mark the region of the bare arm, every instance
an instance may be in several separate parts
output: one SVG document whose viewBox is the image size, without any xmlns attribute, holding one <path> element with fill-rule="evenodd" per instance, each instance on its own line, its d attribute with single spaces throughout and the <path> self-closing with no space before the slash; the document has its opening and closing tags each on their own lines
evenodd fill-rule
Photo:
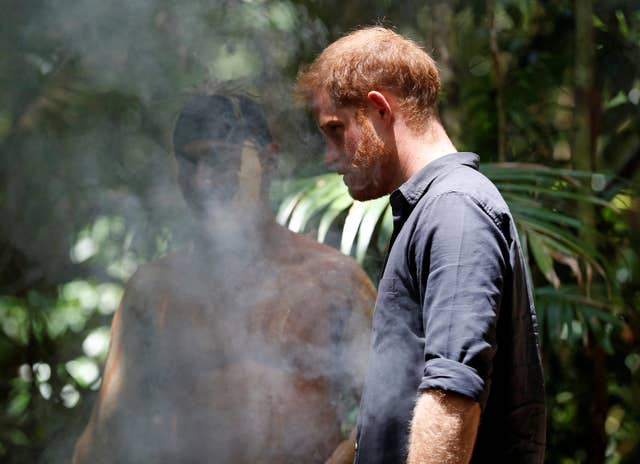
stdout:
<svg viewBox="0 0 640 464">
<path fill-rule="evenodd" d="M 408 464 L 467 464 L 470 460 L 474 445 L 480 417 L 480 404 L 470 399 L 459 395 L 438 390 L 428 390 L 421 395 L 416 404 L 412 421 L 409 443 Z"/>
<path fill-rule="evenodd" d="M 110 345 L 105 367 L 101 388 L 86 429 L 76 444 L 73 460 L 74 464 L 116 462 L 115 454 L 118 450 L 114 443 L 117 443 L 125 425 L 130 424 L 130 419 L 138 413 L 145 399 L 134 392 L 141 382 L 140 366 L 149 360 L 143 349 L 144 344 L 142 340 L 146 332 L 141 325 L 135 307 L 138 306 L 139 292 L 134 286 L 133 279 L 128 286 L 112 321 Z"/>
<path fill-rule="evenodd" d="M 345 440 L 340 443 L 328 460 L 325 461 L 325 464 L 350 464 L 354 462 L 355 456 L 355 450 L 356 432 L 354 428 L 349 437 Z"/>
<path fill-rule="evenodd" d="M 121 338 L 121 321 L 122 303 L 115 314 L 112 322 L 110 348 L 103 377 L 103 382 L 89 422 L 84 432 L 76 444 L 73 460 L 73 464 L 78 464 L 95 461 L 96 457 L 92 454 L 101 446 L 100 439 L 96 434 L 103 416 L 108 416 L 116 405 L 121 389 L 123 377 L 122 373 L 121 356 L 122 351 Z"/>
</svg>

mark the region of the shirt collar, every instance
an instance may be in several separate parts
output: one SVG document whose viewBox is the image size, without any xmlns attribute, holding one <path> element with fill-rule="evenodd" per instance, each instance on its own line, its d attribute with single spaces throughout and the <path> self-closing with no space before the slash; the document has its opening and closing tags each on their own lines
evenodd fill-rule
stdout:
<svg viewBox="0 0 640 464">
<path fill-rule="evenodd" d="M 461 152 L 459 153 L 452 153 L 433 160 L 416 173 L 391 194 L 390 201 L 395 216 L 405 216 L 408 211 L 412 210 L 434 180 L 441 175 L 459 166 L 468 166 L 478 171 L 479 165 L 479 155 L 469 152 Z"/>
</svg>

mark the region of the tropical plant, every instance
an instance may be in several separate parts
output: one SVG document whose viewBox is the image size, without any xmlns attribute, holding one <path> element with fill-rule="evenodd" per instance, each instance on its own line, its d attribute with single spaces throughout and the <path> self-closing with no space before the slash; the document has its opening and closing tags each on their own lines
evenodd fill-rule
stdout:
<svg viewBox="0 0 640 464">
<path fill-rule="evenodd" d="M 640 176 L 640 13 L 638 2 L 614 0 L 443 0 L 391 2 L 387 0 L 319 1 L 302 0 L 101 2 L 96 0 L 11 2 L 2 17 L 0 140 L 0 379 L 0 461 L 5 462 L 69 462 L 73 443 L 86 422 L 96 393 L 78 366 L 100 365 L 103 358 L 86 353 L 85 342 L 105 334 L 112 315 L 92 306 L 90 294 L 103 295 L 106 283 L 119 289 L 136 265 L 182 243 L 189 232 L 189 218 L 172 177 L 169 134 L 185 90 L 205 79 L 247 79 L 262 94 L 282 153 L 280 175 L 309 176 L 317 167 L 304 153 L 317 154 L 316 143 L 299 112 L 292 110 L 288 98 L 292 76 L 330 41 L 358 26 L 382 21 L 424 44 L 440 65 L 443 87 L 441 117 L 458 148 L 487 155 L 483 170 L 500 186 L 515 214 L 530 261 L 542 331 L 549 412 L 547 462 L 567 464 L 640 463 L 640 311 L 640 201 L 630 184 Z M 282 182 L 278 188 L 279 219 L 295 230 L 309 231 L 359 259 L 373 276 L 379 268 L 392 230 L 387 200 L 353 204 L 337 176 L 329 175 Z M 534 164 L 489 165 L 489 161 L 506 161 Z M 93 363 L 67 363 L 90 357 Z M 573 168 L 571 172 L 540 167 Z"/>
<path fill-rule="evenodd" d="M 613 298 L 614 272 L 610 261 L 591 243 L 580 236 L 586 230 L 601 243 L 609 240 L 606 234 L 581 221 L 576 204 L 585 203 L 606 211 L 611 220 L 627 206 L 624 194 L 607 200 L 593 193 L 610 181 L 604 174 L 546 167 L 539 165 L 515 163 L 487 163 L 482 169 L 501 191 L 514 216 L 531 275 L 542 276 L 538 283 L 546 282 L 549 286 L 539 286 L 536 290 L 541 330 L 551 342 L 566 340 L 579 342 L 589 326 L 594 330 L 603 346 L 611 346 L 608 337 L 612 329 L 622 327 L 622 306 Z M 391 208 L 387 196 L 368 202 L 354 201 L 349 195 L 346 187 L 337 174 L 325 174 L 280 184 L 275 190 L 279 205 L 276 220 L 293 231 L 314 233 L 320 242 L 326 241 L 331 226 L 341 228 L 339 249 L 346 254 L 351 254 L 363 265 L 368 255 L 380 256 L 385 253 L 393 227 Z"/>
<path fill-rule="evenodd" d="M 617 379 L 640 370 L 640 356 L 628 349 L 634 345 L 634 334 L 638 316 L 623 287 L 633 269 L 637 267 L 637 256 L 628 249 L 634 235 L 628 224 L 628 215 L 638 191 L 623 179 L 601 173 L 547 167 L 537 164 L 509 163 L 486 163 L 481 170 L 498 186 L 509 205 L 516 221 L 526 260 L 535 284 L 535 297 L 548 387 L 550 463 L 558 456 L 572 456 L 567 462 L 585 462 L 588 450 L 566 447 L 578 436 L 593 436 L 606 432 L 607 462 L 631 462 L 640 452 L 637 445 L 637 408 L 625 406 L 629 399 L 640 392 L 639 383 L 630 381 L 626 384 L 611 378 L 608 369 L 612 369 Z M 275 192 L 279 200 L 278 221 L 294 230 L 315 233 L 319 241 L 334 240 L 344 254 L 352 254 L 373 275 L 377 274 L 392 231 L 391 209 L 387 197 L 364 203 L 352 200 L 338 175 L 326 174 L 281 184 Z M 593 209 L 595 221 L 586 223 L 583 219 L 584 204 Z M 605 411 L 605 417 L 593 419 L 594 411 Z M 575 386 L 586 379 L 589 383 L 583 389 Z M 585 371 L 590 372 L 590 378 L 581 377 Z M 332 228 L 340 240 L 328 232 Z"/>
</svg>

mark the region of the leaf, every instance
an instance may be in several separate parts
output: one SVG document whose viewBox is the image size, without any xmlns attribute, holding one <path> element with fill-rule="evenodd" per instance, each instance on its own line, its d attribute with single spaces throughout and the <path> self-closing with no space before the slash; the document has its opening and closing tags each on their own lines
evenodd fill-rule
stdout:
<svg viewBox="0 0 640 464">
<path fill-rule="evenodd" d="M 556 289 L 548 287 L 540 287 L 535 290 L 536 297 L 547 301 L 552 300 L 559 300 L 566 301 L 572 304 L 585 307 L 587 306 L 603 311 L 599 314 L 607 314 L 606 318 L 611 322 L 616 321 L 621 324 L 622 323 L 613 313 L 617 312 L 617 308 L 613 305 L 607 302 L 594 299 L 583 294 L 579 293 L 579 289 L 570 287 L 560 289 Z"/>
<path fill-rule="evenodd" d="M 286 225 L 290 215 L 294 208 L 297 203 L 302 196 L 304 192 L 300 191 L 295 193 L 288 196 L 281 202 L 280 206 L 276 215 L 276 221 L 282 225 Z"/>
<path fill-rule="evenodd" d="M 553 266 L 553 261 L 548 251 L 545 247 L 541 236 L 530 228 L 528 231 L 529 245 L 535 261 L 547 280 L 556 288 L 560 288 L 560 281 Z"/>
<path fill-rule="evenodd" d="M 577 229 L 581 228 L 582 224 L 580 220 L 549 210 L 541 206 L 532 206 L 517 202 L 509 205 L 513 214 L 519 217 L 525 216 L 547 221 L 561 225 L 565 225 Z"/>
<path fill-rule="evenodd" d="M 569 199 L 613 208 L 610 202 L 599 198 L 595 196 L 571 192 L 563 190 L 555 190 L 539 186 L 527 185 L 505 184 L 496 184 L 499 190 L 503 191 L 515 191 L 533 193 L 533 192 L 545 195 L 546 196 L 554 198 Z"/>
<path fill-rule="evenodd" d="M 301 199 L 326 186 L 328 190 L 335 188 L 337 175 L 332 174 L 323 175 L 283 182 L 275 182 L 271 189 L 272 195 L 278 199 L 277 202 L 279 205 L 276 220 L 280 225 L 285 225 L 289 219 L 297 204 Z"/>
<path fill-rule="evenodd" d="M 360 226 L 356 248 L 356 260 L 361 263 L 363 262 L 366 252 L 369 247 L 374 230 L 388 205 L 388 197 L 383 197 L 367 202 L 366 210 Z"/>
<path fill-rule="evenodd" d="M 578 170 L 551 168 L 547 166 L 533 163 L 506 162 L 507 163 L 487 163 L 483 165 L 481 169 L 484 174 L 493 179 L 493 177 L 502 174 L 506 175 L 509 173 L 520 174 L 535 174 L 538 179 L 542 176 L 556 178 L 574 179 L 583 178 L 590 179 L 595 172 Z"/>
<path fill-rule="evenodd" d="M 335 199 L 323 215 L 318 226 L 318 241 L 323 242 L 332 223 L 339 214 L 347 209 L 352 205 L 354 201 L 348 194 L 342 195 Z"/>
<path fill-rule="evenodd" d="M 18 392 L 8 403 L 6 407 L 6 414 L 11 417 L 17 417 L 24 413 L 28 406 L 31 400 L 31 396 L 26 388 L 25 390 Z"/>
<path fill-rule="evenodd" d="M 527 229 L 534 229 L 538 232 L 556 239 L 561 242 L 569 249 L 579 254 L 593 264 L 598 266 L 599 271 L 602 271 L 602 275 L 606 276 L 600 264 L 605 262 L 601 255 L 589 244 L 575 235 L 553 225 L 533 219 L 524 219 L 520 218 L 519 221 L 523 224 L 527 226 Z"/>
<path fill-rule="evenodd" d="M 560 339 L 561 329 L 562 329 L 561 322 L 561 313 L 564 309 L 564 302 L 558 302 L 554 305 L 546 305 L 545 308 L 547 312 L 547 319 L 548 325 L 547 329 L 551 339 L 553 340 Z"/>
<path fill-rule="evenodd" d="M 559 251 L 552 251 L 550 254 L 552 258 L 556 261 L 566 265 L 572 270 L 572 272 L 576 278 L 577 283 L 580 288 L 583 286 L 583 278 L 578 259 L 575 256 L 563 253 Z M 549 246 L 552 239 L 544 239 L 545 243 Z"/>
<path fill-rule="evenodd" d="M 617 308 L 607 302 L 594 299 L 581 293 L 579 288 L 573 287 L 560 290 L 548 287 L 536 288 L 536 299 L 541 302 L 541 307 L 549 308 L 561 305 L 570 309 L 573 313 L 571 320 L 566 319 L 566 315 L 553 315 L 560 319 L 563 327 L 562 338 L 573 343 L 581 342 L 589 329 L 595 335 L 598 342 L 605 350 L 611 349 L 610 335 L 613 330 L 623 328 L 624 324 L 617 316 Z M 581 327 L 580 332 L 575 332 L 575 327 Z"/>
<path fill-rule="evenodd" d="M 301 198 L 295 206 L 291 215 L 288 226 L 291 231 L 298 232 L 303 231 L 309 219 L 320 212 L 328 206 L 334 199 L 342 194 L 341 190 L 335 189 L 333 185 L 318 181 L 319 185 L 307 191 L 305 195 Z"/>
<path fill-rule="evenodd" d="M 364 202 L 355 201 L 351 207 L 345 221 L 342 234 L 340 249 L 342 253 L 349 255 L 351 252 L 356 235 L 366 210 Z"/>
</svg>

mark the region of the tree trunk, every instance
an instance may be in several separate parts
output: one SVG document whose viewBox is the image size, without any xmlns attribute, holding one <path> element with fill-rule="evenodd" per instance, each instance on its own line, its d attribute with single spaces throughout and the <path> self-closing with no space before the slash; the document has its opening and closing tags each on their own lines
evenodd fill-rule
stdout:
<svg viewBox="0 0 640 464">
<path fill-rule="evenodd" d="M 576 27 L 575 31 L 575 112 L 574 117 L 575 125 L 573 163 L 575 170 L 596 170 L 595 153 L 598 115 L 600 108 L 598 94 L 595 88 L 595 49 L 593 29 L 593 0 L 576 0 L 574 3 Z M 590 422 L 590 434 L 587 446 L 587 464 L 604 464 L 607 439 L 604 426 L 607 413 L 607 373 L 605 352 L 590 328 L 587 337 L 587 356 L 591 370 L 589 378 L 591 395 L 587 398 Z M 582 202 L 578 204 L 580 217 L 584 225 L 579 233 L 586 242 L 594 244 L 595 216 L 592 205 Z M 587 281 L 585 291 L 589 294 L 589 283 Z"/>
<path fill-rule="evenodd" d="M 490 40 L 490 44 L 493 72 L 495 80 L 496 92 L 496 106 L 498 130 L 498 158 L 499 162 L 507 162 L 507 149 L 506 140 L 507 124 L 504 93 L 504 72 L 500 58 L 500 53 L 497 36 L 497 27 L 495 21 L 496 14 L 495 9 L 495 0 L 487 0 L 487 14 L 489 22 Z"/>
<path fill-rule="evenodd" d="M 433 49 L 433 57 L 438 65 L 442 87 L 446 89 L 446 101 L 439 107 L 439 116 L 444 126 L 453 139 L 459 139 L 461 132 L 461 126 L 456 114 L 452 109 L 459 107 L 459 86 L 454 76 L 456 75 L 455 64 L 452 59 L 450 50 L 452 45 L 451 23 L 453 18 L 452 4 L 447 0 L 435 0 L 432 5 L 432 12 L 429 27 L 430 37 L 427 41 Z"/>
</svg>

